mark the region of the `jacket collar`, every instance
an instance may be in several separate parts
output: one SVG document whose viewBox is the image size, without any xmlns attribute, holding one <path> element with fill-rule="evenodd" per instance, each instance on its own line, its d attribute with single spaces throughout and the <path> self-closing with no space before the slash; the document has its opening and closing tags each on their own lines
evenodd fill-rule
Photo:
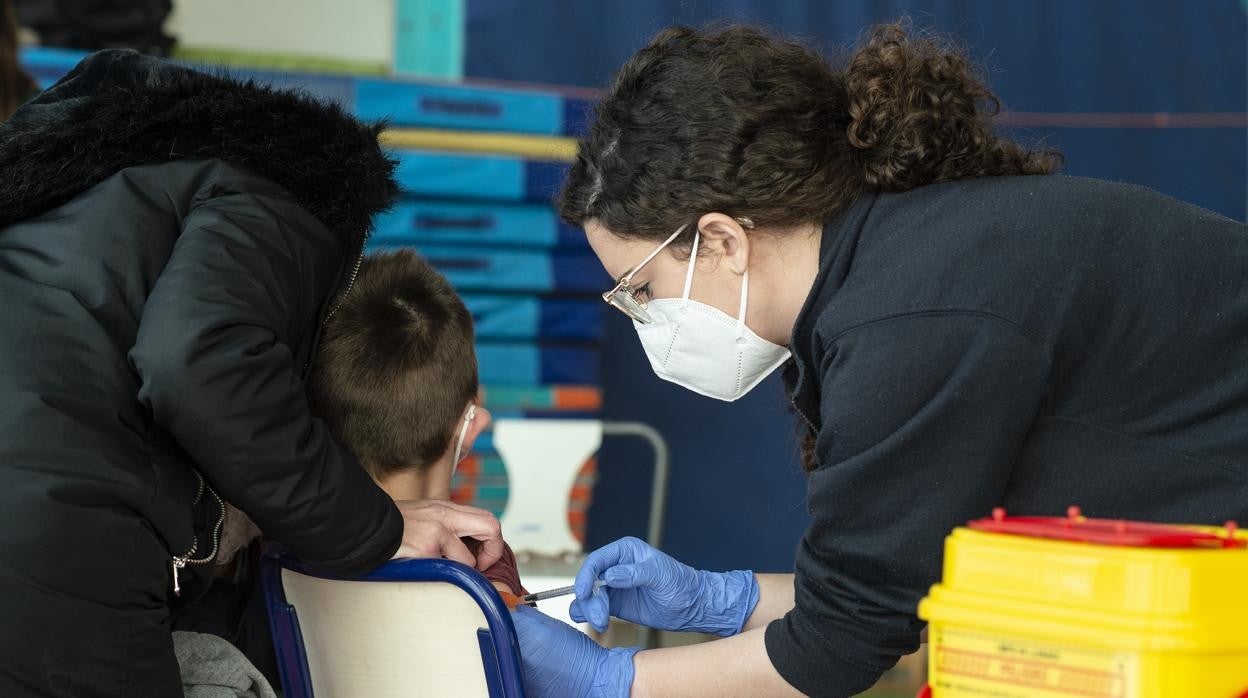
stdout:
<svg viewBox="0 0 1248 698">
<path fill-rule="evenodd" d="M 820 423 L 819 410 L 821 376 L 818 370 L 824 353 L 818 331 L 818 327 L 838 289 L 842 287 L 851 270 L 855 251 L 864 222 L 876 200 L 876 194 L 866 193 L 859 196 L 848 208 L 825 225 L 821 237 L 819 271 L 814 284 L 796 320 L 790 344 L 793 360 L 786 365 L 782 377 L 794 406 L 812 429 L 817 429 Z"/>
<path fill-rule="evenodd" d="M 373 215 L 389 207 L 398 192 L 393 176 L 395 162 L 382 152 L 376 140 L 380 125 L 364 125 L 335 104 L 316 100 L 303 94 L 199 72 L 128 50 L 105 50 L 87 57 L 57 84 L 18 110 L 0 130 L 0 228 L 59 206 L 124 168 L 172 161 L 217 159 L 248 170 L 285 187 L 299 204 L 320 220 L 351 252 L 361 249 L 369 233 Z"/>
</svg>

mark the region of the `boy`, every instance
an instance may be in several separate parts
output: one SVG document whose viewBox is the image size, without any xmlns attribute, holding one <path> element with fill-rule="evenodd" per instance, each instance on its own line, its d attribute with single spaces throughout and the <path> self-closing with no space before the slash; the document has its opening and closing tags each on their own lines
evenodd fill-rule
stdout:
<svg viewBox="0 0 1248 698">
<path fill-rule="evenodd" d="M 327 320 L 307 388 L 313 409 L 343 446 L 352 452 L 381 488 L 395 500 L 449 499 L 454 468 L 490 423 L 490 413 L 476 403 L 479 390 L 471 313 L 444 278 L 420 257 L 409 251 L 366 257 L 354 285 L 334 314 Z M 255 583 L 244 554 L 234 559 L 260 532 L 243 513 L 227 504 L 218 557 L 220 579 L 198 608 L 175 623 L 175 644 L 186 692 L 201 684 L 238 685 L 238 695 L 273 695 L 253 664 L 260 667 L 268 681 L 276 681 L 266 615 L 258 593 L 238 595 Z M 513 552 L 507 547 L 500 561 L 483 572 L 511 608 L 526 591 L 520 583 Z M 208 609 L 229 609 L 225 624 Z M 463 539 L 475 556 L 476 540 Z"/>
<path fill-rule="evenodd" d="M 479 388 L 472 316 L 448 282 L 424 260 L 410 250 L 371 256 L 363 261 L 356 283 L 335 313 L 328 319 L 309 383 L 310 398 L 315 414 L 325 421 L 331 432 L 357 459 L 383 490 L 396 500 L 449 499 L 453 472 L 491 420 L 489 412 L 477 404 Z M 514 554 L 508 547 L 499 562 L 483 572 L 510 604 L 525 593 L 518 576 Z M 465 539 L 471 550 L 475 541 Z"/>
</svg>

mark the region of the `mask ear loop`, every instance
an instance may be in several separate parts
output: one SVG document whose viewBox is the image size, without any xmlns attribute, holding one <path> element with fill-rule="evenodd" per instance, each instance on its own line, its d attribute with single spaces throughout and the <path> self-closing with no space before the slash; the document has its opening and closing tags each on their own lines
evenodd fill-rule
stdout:
<svg viewBox="0 0 1248 698">
<path fill-rule="evenodd" d="M 737 320 L 737 335 L 740 342 L 745 336 L 745 331 L 747 328 L 745 322 L 748 297 L 748 267 L 743 274 L 743 278 L 739 306 L 739 314 Z"/>
<path fill-rule="evenodd" d="M 459 432 L 453 454 L 452 477 L 457 470 L 458 465 L 461 459 L 461 453 L 467 430 L 469 426 L 475 419 L 476 403 L 470 405 L 463 419 L 463 423 Z"/>
<path fill-rule="evenodd" d="M 700 230 L 695 227 L 695 233 L 684 285 L 682 296 L 682 309 L 687 308 L 689 301 L 692 280 L 696 265 L 696 260 L 700 237 Z"/>
<path fill-rule="evenodd" d="M 692 280 L 696 266 L 696 260 L 700 237 L 700 231 L 696 228 L 682 296 L 682 309 L 688 306 Z M 745 335 L 746 326 L 745 321 L 748 304 L 748 267 L 743 274 L 743 278 L 737 320 L 737 337 L 741 340 Z"/>
</svg>

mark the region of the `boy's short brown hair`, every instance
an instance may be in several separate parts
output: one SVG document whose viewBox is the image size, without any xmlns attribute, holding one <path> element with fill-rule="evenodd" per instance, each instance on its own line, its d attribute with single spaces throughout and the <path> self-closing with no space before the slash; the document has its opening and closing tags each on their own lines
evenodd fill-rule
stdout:
<svg viewBox="0 0 1248 698">
<path fill-rule="evenodd" d="M 467 405 L 477 396 L 478 379 L 472 318 L 465 305 L 442 275 L 415 253 L 406 251 L 372 255 L 364 260 L 355 283 L 326 325 L 308 387 L 313 408 L 343 445 L 352 451 L 373 477 L 432 464 L 445 453 Z"/>
</svg>

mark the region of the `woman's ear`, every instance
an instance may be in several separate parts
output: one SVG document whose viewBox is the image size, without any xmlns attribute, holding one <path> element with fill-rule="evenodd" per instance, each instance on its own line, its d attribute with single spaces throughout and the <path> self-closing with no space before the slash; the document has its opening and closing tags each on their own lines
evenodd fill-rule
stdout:
<svg viewBox="0 0 1248 698">
<path fill-rule="evenodd" d="M 702 242 L 717 259 L 721 258 L 735 274 L 743 274 L 748 267 L 750 248 L 750 242 L 746 229 L 739 220 L 722 213 L 707 213 L 698 220 L 699 231 Z"/>
</svg>

